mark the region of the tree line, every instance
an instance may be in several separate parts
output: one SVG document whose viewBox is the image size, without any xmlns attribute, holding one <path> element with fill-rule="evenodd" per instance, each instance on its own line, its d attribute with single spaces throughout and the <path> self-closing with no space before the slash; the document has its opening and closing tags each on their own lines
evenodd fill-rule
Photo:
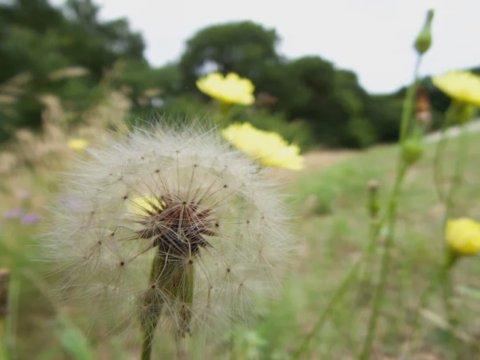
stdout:
<svg viewBox="0 0 480 360">
<path fill-rule="evenodd" d="M 278 54 L 277 47 L 280 38 L 276 31 L 249 21 L 213 25 L 199 31 L 188 40 L 184 52 L 177 61 L 158 68 L 150 66 L 144 56 L 145 45 L 141 34 L 132 31 L 124 18 L 101 22 L 98 16 L 99 8 L 90 0 L 68 0 L 63 7 L 54 7 L 45 0 L 15 0 L 0 4 L 0 140 L 8 139 L 19 127 L 40 128 L 43 105 L 42 94 L 54 94 L 69 112 L 73 124 L 82 117 L 76 116 L 102 100 L 106 86 L 124 91 L 133 103 L 133 116 L 140 116 L 148 120 L 164 114 L 177 117 L 208 116 L 211 106 L 208 99 L 198 91 L 195 85 L 196 79 L 212 70 L 224 73 L 235 72 L 252 80 L 256 88 L 256 105 L 246 113 L 238 112 L 237 119 L 250 121 L 260 128 L 279 131 L 290 140 L 296 141 L 305 147 L 321 144 L 325 146 L 363 147 L 376 143 L 396 140 L 404 88 L 393 94 L 371 95 L 361 87 L 354 72 L 337 68 L 330 62 L 318 56 L 307 56 L 290 60 Z M 431 86 L 427 78 L 425 84 L 435 109 L 442 111 L 448 104 L 448 100 Z"/>
</svg>

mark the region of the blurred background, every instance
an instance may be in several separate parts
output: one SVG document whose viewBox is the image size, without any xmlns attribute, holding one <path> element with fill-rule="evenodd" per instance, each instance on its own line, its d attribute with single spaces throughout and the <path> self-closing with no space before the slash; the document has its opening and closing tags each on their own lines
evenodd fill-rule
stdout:
<svg viewBox="0 0 480 360">
<path fill-rule="evenodd" d="M 195 80 L 212 71 L 235 72 L 254 81 L 257 100 L 254 108 L 249 109 L 248 118 L 257 127 L 279 131 L 289 140 L 297 142 L 305 149 L 322 146 L 359 148 L 396 139 L 399 109 L 405 86 L 410 80 L 415 57 L 412 42 L 431 2 L 411 1 L 346 1 L 313 3 L 305 0 L 290 4 L 251 1 L 229 4 L 213 0 L 198 2 L 179 1 L 166 6 L 144 1 L 53 1 L 29 0 L 7 1 L 0 2 L 0 59 L 0 142 L 10 139 L 18 128 L 40 129 L 46 109 L 54 107 L 66 113 L 65 127 L 78 126 L 89 109 L 105 101 L 112 91 L 123 97 L 131 118 L 141 118 L 148 121 L 165 114 L 181 117 L 202 116 L 210 112 L 210 100 L 195 87 Z M 480 26 L 475 16 L 479 5 L 473 1 L 463 0 L 458 2 L 439 1 L 434 27 L 435 36 L 433 49 L 428 55 L 422 70 L 425 75 L 424 84 L 433 105 L 434 115 L 448 106 L 448 99 L 432 87 L 428 75 L 458 67 L 479 72 L 480 50 L 474 44 Z"/>
<path fill-rule="evenodd" d="M 292 273 L 279 302 L 265 310 L 266 315 L 251 327 L 235 329 L 236 347 L 228 349 L 228 339 L 219 339 L 220 344 L 198 344 L 197 358 L 264 359 L 286 359 L 309 330 L 353 260 L 361 253 L 368 231 L 365 184 L 373 177 L 388 188 L 392 182 L 396 149 L 389 145 L 397 140 L 403 99 L 415 66 L 414 40 L 431 5 L 436 9 L 433 25 L 433 45 L 421 67 L 422 85 L 416 111 L 428 111 L 429 132 L 438 129 L 451 100 L 432 85 L 431 76 L 456 68 L 480 74 L 480 48 L 478 44 L 480 4 L 478 0 L 436 1 L 404 0 L 270 1 L 246 0 L 239 2 L 212 0 L 171 2 L 107 0 L 0 0 L 0 267 L 11 271 L 7 344 L 13 359 L 135 359 L 138 353 L 138 331 L 114 333 L 85 326 L 89 317 L 59 305 L 49 292 L 57 285 L 56 276 L 44 277 L 51 270 L 38 253 L 50 203 L 60 187 L 57 174 L 68 169 L 73 158 L 89 156 L 82 150 L 133 124 L 145 125 L 163 118 L 189 122 L 212 117 L 219 127 L 246 121 L 263 130 L 279 132 L 288 141 L 298 144 L 306 155 L 306 170 L 286 175 L 293 210 L 301 260 Z M 418 302 L 418 290 L 427 287 L 431 269 L 441 261 L 442 238 L 439 203 L 431 183 L 433 145 L 427 143 L 424 157 L 406 181 L 409 191 L 403 198 L 399 213 L 399 244 L 392 260 L 394 269 L 385 312 L 389 325 L 381 328 L 374 358 L 392 359 L 405 350 L 408 359 L 447 359 L 448 353 L 436 302 L 424 319 L 415 339 L 408 338 L 412 330 L 405 324 Z M 319 340 L 313 342 L 311 359 L 350 359 L 362 343 L 372 294 L 362 284 L 339 303 Z M 234 72 L 254 82 L 256 103 L 249 107 L 233 106 L 225 117 L 218 103 L 199 91 L 195 81 L 214 70 L 223 73 Z M 469 338 L 464 344 L 466 359 L 476 359 L 476 347 L 480 335 L 478 263 L 464 262 L 458 270 L 462 279 L 459 317 Z M 478 197 L 479 166 L 467 166 L 464 188 L 460 191 L 458 209 L 480 218 L 480 202 L 470 200 Z M 169 337 L 161 337 L 154 351 L 168 358 L 174 353 Z M 480 162 L 479 134 L 472 133 L 471 165 Z M 446 160 L 454 161 L 453 155 L 446 149 Z M 388 192 L 382 188 L 381 198 Z"/>
</svg>

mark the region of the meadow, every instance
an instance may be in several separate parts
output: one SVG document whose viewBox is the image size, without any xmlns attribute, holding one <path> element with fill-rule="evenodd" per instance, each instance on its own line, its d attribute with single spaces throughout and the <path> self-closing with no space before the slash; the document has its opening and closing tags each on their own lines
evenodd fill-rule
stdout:
<svg viewBox="0 0 480 360">
<path fill-rule="evenodd" d="M 362 89 L 356 75 L 315 56 L 287 60 L 276 53 L 276 32 L 248 21 L 207 27 L 189 40 L 180 61 L 155 69 L 144 60 L 142 35 L 130 31 L 126 20 L 103 22 L 96 17 L 98 9 L 91 1 L 69 1 L 70 16 L 44 2 L 34 11 L 20 1 L 18 6 L 0 5 L 0 13 L 9 21 L 9 32 L 2 33 L 10 45 L 0 49 L 8 61 L 0 85 L 0 360 L 179 359 L 274 359 L 360 359 L 474 360 L 480 358 L 480 288 L 478 256 L 480 252 L 480 132 L 476 116 L 480 101 L 479 69 L 450 71 L 438 76 L 422 78 L 419 65 L 431 46 L 434 9 L 429 10 L 413 45 L 417 58 L 412 83 L 393 94 L 371 95 Z M 37 11 L 56 15 L 47 38 L 37 37 L 37 21 L 51 16 L 34 16 Z M 37 53 L 56 55 L 37 67 Z M 216 71 L 202 74 L 205 64 L 217 64 Z"/>
<path fill-rule="evenodd" d="M 386 197 L 392 185 L 398 146 L 380 146 L 369 150 L 341 156 L 331 164 L 319 167 L 318 154 L 307 155 L 307 167 L 299 173 L 275 172 L 272 176 L 287 179 L 285 187 L 293 217 L 292 225 L 298 242 L 298 255 L 278 301 L 265 307 L 252 326 L 240 326 L 234 330 L 235 341 L 225 337 L 214 343 L 191 340 L 191 358 L 289 359 L 308 334 L 322 313 L 328 310 L 328 316 L 321 330 L 314 335 L 304 358 L 319 359 L 356 359 L 364 339 L 379 262 L 377 254 L 383 251 L 382 240 L 375 244 L 374 256 L 357 267 L 353 279 L 344 293 L 331 304 L 332 297 L 361 256 L 367 243 L 370 221 L 367 204 L 367 182 L 373 179 L 378 180 L 380 198 Z M 2 185 L 1 213 L 19 206 L 39 214 L 42 220 L 35 224 L 26 224 L 17 219 L 1 219 L 0 263 L 11 270 L 10 309 L 7 326 L 7 338 L 13 359 L 135 359 L 138 348 L 135 329 L 111 334 L 105 330 L 82 327 L 89 314 L 76 314 L 68 308 L 60 307 L 51 296 L 51 289 L 55 287 L 55 276 L 48 276 L 49 265 L 38 259 L 42 223 L 48 215 L 43 207 L 57 187 L 56 177 L 51 169 L 65 168 L 49 160 L 37 169 L 26 165 L 16 168 Z M 444 241 L 442 223 L 443 206 L 438 199 L 433 182 L 432 160 L 436 143 L 432 141 L 423 157 L 411 170 L 406 179 L 399 206 L 398 232 L 379 331 L 374 343 L 373 359 L 447 359 L 452 357 L 448 341 L 448 325 L 442 305 L 442 287 L 436 275 L 442 261 Z M 480 266 L 476 258 L 465 258 L 454 270 L 454 305 L 461 331 L 455 335 L 461 342 L 462 359 L 475 359 L 478 353 L 480 281 L 477 276 Z M 463 184 L 458 194 L 456 213 L 474 216 L 480 213 L 478 180 L 480 173 L 480 136 L 474 133 L 469 135 L 470 148 Z M 154 351 L 168 359 L 173 351 L 169 337 L 159 337 Z M 454 147 L 450 145 L 444 159 L 447 168 L 455 162 Z M 428 299 L 421 305 L 421 298 L 427 291 Z"/>
</svg>

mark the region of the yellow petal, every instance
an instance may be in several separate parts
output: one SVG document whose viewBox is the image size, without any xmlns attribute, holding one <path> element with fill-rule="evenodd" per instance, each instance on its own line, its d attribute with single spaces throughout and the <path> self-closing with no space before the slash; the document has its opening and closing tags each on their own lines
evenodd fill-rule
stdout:
<svg viewBox="0 0 480 360">
<path fill-rule="evenodd" d="M 222 132 L 223 136 L 234 146 L 245 153 L 249 156 L 256 159 L 262 164 L 267 166 L 282 167 L 294 170 L 299 170 L 303 168 L 303 158 L 300 154 L 300 148 L 296 145 L 289 145 L 278 133 L 263 131 L 255 128 L 249 123 L 243 124 L 233 124 L 226 128 Z"/>
<path fill-rule="evenodd" d="M 141 216 L 146 215 L 150 212 L 157 212 L 159 208 L 160 210 L 164 208 L 164 203 L 158 198 L 154 196 L 138 196 L 131 201 L 129 205 L 129 212 Z"/>
<path fill-rule="evenodd" d="M 458 219 L 452 219 L 448 220 L 446 230 L 446 239 L 449 246 L 453 251 L 461 255 L 473 255 L 480 252 L 480 223 L 467 218 L 462 218 Z"/>
<path fill-rule="evenodd" d="M 80 138 L 73 138 L 69 140 L 68 139 L 67 146 L 71 149 L 77 151 L 81 151 L 88 147 L 89 143 L 87 140 Z"/>
<path fill-rule="evenodd" d="M 224 103 L 233 104 L 251 105 L 254 101 L 254 84 L 248 79 L 239 77 L 239 75 L 235 73 L 228 73 L 225 77 L 219 73 L 212 73 L 196 81 L 196 84 L 199 90 L 208 95 Z"/>
<path fill-rule="evenodd" d="M 433 77 L 432 81 L 435 86 L 457 101 L 473 105 L 480 106 L 480 77 L 470 72 L 464 71 L 451 71 L 439 76 Z"/>
</svg>

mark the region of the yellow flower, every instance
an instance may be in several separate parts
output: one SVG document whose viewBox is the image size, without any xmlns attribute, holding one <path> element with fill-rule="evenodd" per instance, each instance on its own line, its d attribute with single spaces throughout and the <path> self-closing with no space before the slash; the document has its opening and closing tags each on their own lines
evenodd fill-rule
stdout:
<svg viewBox="0 0 480 360">
<path fill-rule="evenodd" d="M 222 131 L 223 136 L 237 148 L 245 153 L 249 156 L 255 158 L 264 165 L 269 166 L 283 167 L 295 170 L 300 170 L 303 166 L 303 158 L 300 154 L 300 150 L 298 146 L 294 145 L 289 145 L 278 133 L 263 131 L 255 128 L 248 122 L 243 124 L 233 124 L 229 126 Z"/>
<path fill-rule="evenodd" d="M 480 106 L 480 77 L 470 72 L 464 71 L 451 71 L 439 76 L 433 77 L 432 81 L 435 86 L 457 101 L 473 105 Z"/>
<path fill-rule="evenodd" d="M 87 140 L 80 138 L 73 138 L 69 140 L 68 140 L 67 144 L 70 149 L 77 151 L 81 151 L 88 147 L 89 143 Z"/>
<path fill-rule="evenodd" d="M 163 201 L 154 196 L 145 196 L 147 197 L 138 196 L 133 199 L 129 205 L 130 211 L 132 213 L 143 216 L 148 215 L 149 212 L 157 212 L 157 209 L 163 209 L 164 205 Z"/>
<path fill-rule="evenodd" d="M 447 222 L 446 231 L 446 239 L 449 246 L 454 252 L 463 255 L 473 255 L 480 252 L 480 223 L 467 218 L 461 218 L 457 219 L 452 219 Z"/>
<path fill-rule="evenodd" d="M 224 103 L 231 104 L 235 104 L 250 105 L 254 102 L 254 98 L 253 94 L 254 90 L 254 86 L 250 80 L 245 78 L 240 78 L 238 74 L 234 73 L 230 73 L 225 77 L 219 73 L 212 73 L 207 76 L 199 79 L 196 83 L 197 87 L 204 93 Z"/>
</svg>

